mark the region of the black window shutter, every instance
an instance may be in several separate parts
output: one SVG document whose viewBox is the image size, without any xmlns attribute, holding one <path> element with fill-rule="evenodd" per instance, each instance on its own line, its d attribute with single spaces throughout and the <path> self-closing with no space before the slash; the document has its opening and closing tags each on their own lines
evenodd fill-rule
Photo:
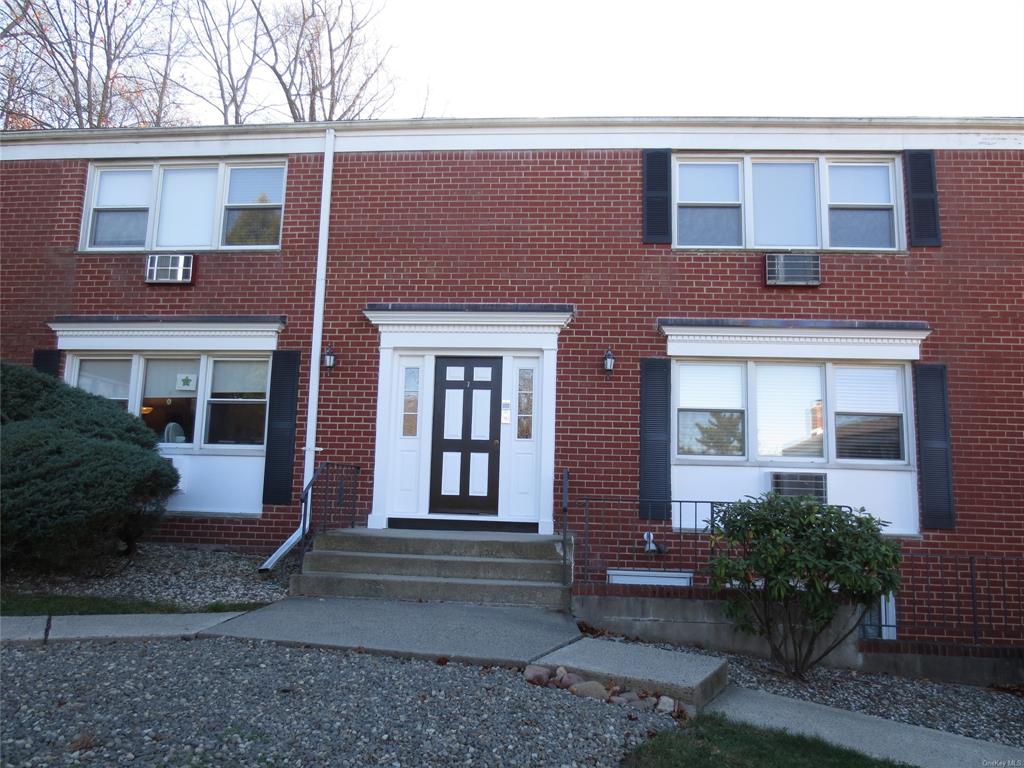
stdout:
<svg viewBox="0 0 1024 768">
<path fill-rule="evenodd" d="M 671 196 L 671 151 L 667 149 L 648 149 L 643 151 L 643 243 L 664 243 L 668 244 L 672 243 Z"/>
<path fill-rule="evenodd" d="M 57 349 L 35 349 L 33 352 L 33 368 L 40 372 L 54 376 L 58 376 L 60 364 L 60 351 Z"/>
<path fill-rule="evenodd" d="M 945 364 L 916 364 L 915 369 L 916 401 L 923 528 L 951 529 L 955 527 L 951 448 L 948 405 L 947 369 Z"/>
<path fill-rule="evenodd" d="M 641 360 L 640 393 L 640 477 L 639 490 L 641 518 L 655 520 L 671 520 L 670 435 L 670 360 L 650 358 Z"/>
<path fill-rule="evenodd" d="M 935 162 L 935 152 L 930 150 L 905 151 L 905 160 L 909 207 L 910 229 L 910 245 L 915 246 L 941 246 L 941 238 Z"/>
<path fill-rule="evenodd" d="M 271 367 L 271 377 L 268 410 L 268 421 L 263 496 L 263 504 L 289 504 L 292 500 L 292 486 L 295 449 L 297 403 L 300 361 L 300 351 L 280 350 L 273 353 Z"/>
</svg>

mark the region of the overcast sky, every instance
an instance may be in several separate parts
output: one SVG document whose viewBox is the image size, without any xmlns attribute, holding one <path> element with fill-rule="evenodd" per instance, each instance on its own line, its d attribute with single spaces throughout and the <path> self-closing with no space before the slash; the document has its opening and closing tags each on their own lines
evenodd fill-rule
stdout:
<svg viewBox="0 0 1024 768">
<path fill-rule="evenodd" d="M 868 0 L 703 0 L 608 2 L 601 0 L 388 0 L 378 20 L 378 39 L 393 46 L 390 61 L 399 91 L 383 117 L 419 117 L 428 89 L 427 117 L 644 116 L 1024 116 L 1024 1 Z"/>
</svg>

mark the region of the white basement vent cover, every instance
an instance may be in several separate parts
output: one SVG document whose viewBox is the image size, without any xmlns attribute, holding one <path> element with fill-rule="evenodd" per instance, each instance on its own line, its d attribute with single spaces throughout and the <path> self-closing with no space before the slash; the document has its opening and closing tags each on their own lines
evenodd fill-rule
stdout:
<svg viewBox="0 0 1024 768">
<path fill-rule="evenodd" d="M 193 254 L 151 254 L 147 255 L 146 283 L 188 283 L 192 282 L 193 260 Z"/>
<path fill-rule="evenodd" d="M 693 573 L 688 571 L 674 571 L 647 569 L 630 570 L 626 569 L 607 569 L 607 581 L 611 584 L 656 585 L 688 587 L 692 586 L 693 578 Z"/>
</svg>

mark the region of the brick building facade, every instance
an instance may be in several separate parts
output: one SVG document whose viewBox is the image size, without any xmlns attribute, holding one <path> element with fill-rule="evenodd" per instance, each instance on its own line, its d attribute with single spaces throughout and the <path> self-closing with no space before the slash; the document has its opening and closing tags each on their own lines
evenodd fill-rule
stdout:
<svg viewBox="0 0 1024 768">
<path fill-rule="evenodd" d="M 259 376 L 285 351 L 298 351 L 289 488 L 246 501 L 246 508 L 203 509 L 204 461 L 248 462 L 240 477 L 260 486 L 273 436 L 212 449 L 197 432 L 185 447 L 164 446 L 169 456 L 189 455 L 184 492 L 198 499 L 176 510 L 159 529 L 161 539 L 271 551 L 297 527 L 299 494 L 312 466 L 324 460 L 360 465 L 360 522 L 371 526 L 461 520 L 459 512 L 436 515 L 445 496 L 491 505 L 472 518 L 544 533 L 560 529 L 560 476 L 569 470 L 569 526 L 576 539 L 576 594 L 688 595 L 701 591 L 703 507 L 670 502 L 667 513 L 645 507 L 645 499 L 725 501 L 723 487 L 740 495 L 769 490 L 776 472 L 825 475 L 829 502 L 861 506 L 890 521 L 908 556 L 895 621 L 898 638 L 1016 645 L 1023 634 L 1024 448 L 1024 123 L 1001 121 L 630 121 L 466 122 L 4 135 L 0 185 L 4 359 L 29 364 L 38 350 L 61 349 L 61 372 L 71 382 L 95 360 L 122 371 L 126 406 L 146 409 L 150 391 L 194 410 L 184 431 L 219 428 L 218 403 L 233 416 L 275 397 L 273 389 L 231 399 L 209 382 L 251 362 Z M 225 247 L 238 168 L 284 168 L 281 238 L 270 247 Z M 934 489 L 920 442 L 914 382 L 922 364 L 945 375 L 952 503 L 930 519 L 922 501 Z M 172 172 L 207 171 L 218 208 L 210 243 L 160 247 L 161 225 L 190 208 L 173 197 Z M 150 171 L 149 232 L 137 246 L 96 246 L 96 233 L 143 205 L 124 196 Z M 933 162 L 939 245 L 917 246 L 919 192 L 907 174 L 913 151 Z M 819 254 L 820 285 L 766 285 L 765 253 Z M 661 378 L 667 392 L 645 394 L 669 415 L 659 444 L 641 440 L 642 369 L 648 360 L 666 360 L 643 375 Z M 177 284 L 145 281 L 148 253 L 193 255 L 192 279 Z M 157 390 L 152 359 L 180 367 L 195 355 L 201 390 Z M 715 414 L 740 418 L 739 448 L 694 447 Z M 447 413 L 437 402 L 457 394 L 467 421 L 450 427 L 467 442 L 437 443 Z M 473 453 L 477 397 L 496 438 L 494 452 Z M 305 448 L 311 374 L 319 383 L 314 457 Z M 849 429 L 873 410 L 886 426 L 863 444 Z M 317 251 L 325 272 L 322 330 L 317 328 Z M 333 129 L 330 180 L 323 179 L 325 133 Z M 321 233 L 321 193 L 329 187 L 329 224 Z M 778 381 L 790 381 L 796 403 L 780 401 Z M 329 345 L 338 362 L 323 370 L 318 359 Z M 643 552 L 648 531 L 663 552 Z"/>
</svg>

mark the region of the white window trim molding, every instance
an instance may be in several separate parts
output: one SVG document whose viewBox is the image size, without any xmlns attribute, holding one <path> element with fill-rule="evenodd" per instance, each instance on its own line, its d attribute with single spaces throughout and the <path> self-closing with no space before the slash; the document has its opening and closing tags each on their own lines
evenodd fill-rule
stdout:
<svg viewBox="0 0 1024 768">
<path fill-rule="evenodd" d="M 58 349 L 70 352 L 142 351 L 147 352 L 175 351 L 186 352 L 264 352 L 277 350 L 278 336 L 285 323 L 282 319 L 265 321 L 209 322 L 188 322 L 128 321 L 122 322 L 66 321 L 56 320 L 48 324 L 57 336 Z"/>
<path fill-rule="evenodd" d="M 282 248 L 288 169 L 287 158 L 277 156 L 264 158 L 238 158 L 229 160 L 168 158 L 150 162 L 131 161 L 118 163 L 104 162 L 91 164 L 88 172 L 78 248 L 84 252 L 174 253 L 183 252 L 229 251 L 276 251 Z M 212 220 L 211 242 L 207 245 L 189 246 L 185 245 L 159 246 L 157 242 L 164 172 L 168 169 L 204 169 L 217 169 L 216 195 L 217 207 Z M 223 225 L 227 208 L 231 207 L 228 202 L 230 174 L 234 168 L 282 168 L 282 201 L 280 205 L 254 205 L 245 207 L 281 207 L 282 221 L 277 243 L 254 245 L 228 245 L 223 243 Z M 147 218 L 146 241 L 142 246 L 91 246 L 93 218 L 99 186 L 99 178 L 102 172 L 119 170 L 151 171 L 150 196 L 147 202 Z"/>
<path fill-rule="evenodd" d="M 895 154 L 857 154 L 801 153 L 691 154 L 676 152 L 672 159 L 672 249 L 683 251 L 733 251 L 754 250 L 760 252 L 814 251 L 837 252 L 900 253 L 907 249 L 902 158 Z M 756 243 L 753 176 L 753 166 L 759 163 L 809 163 L 814 165 L 816 241 L 814 245 L 760 245 Z M 831 246 L 829 211 L 833 207 L 861 207 L 831 203 L 829 173 L 832 165 L 864 165 L 885 166 L 889 169 L 891 202 L 887 205 L 865 207 L 891 208 L 893 212 L 893 246 Z M 741 244 L 728 246 L 679 244 L 678 239 L 678 209 L 687 204 L 706 206 L 739 206 Z M 680 166 L 689 164 L 733 164 L 739 168 L 739 200 L 735 203 L 715 203 L 681 200 L 678 187 Z"/>
<path fill-rule="evenodd" d="M 920 346 L 932 331 L 905 329 L 901 330 L 841 328 L 827 329 L 700 326 L 682 326 L 659 322 L 659 328 L 666 337 L 666 353 L 671 357 L 735 358 L 750 359 L 765 358 L 827 360 L 916 361 L 921 357 Z"/>
<path fill-rule="evenodd" d="M 554 522 L 554 498 L 548 490 L 554 487 L 555 407 L 558 334 L 573 319 L 574 311 L 481 310 L 465 311 L 437 309 L 367 309 L 364 314 L 380 333 L 380 349 L 372 510 L 368 520 L 368 528 L 385 528 L 388 522 L 392 481 L 390 469 L 396 446 L 392 401 L 395 369 L 402 354 L 432 355 L 449 353 L 486 355 L 529 354 L 538 355 L 541 379 L 534 384 L 543 404 L 543 418 L 534 420 L 534 439 L 539 440 L 538 530 L 539 534 L 552 534 Z M 429 409 L 424 394 L 432 378 L 431 364 L 424 367 L 421 380 L 420 423 Z"/>
</svg>

